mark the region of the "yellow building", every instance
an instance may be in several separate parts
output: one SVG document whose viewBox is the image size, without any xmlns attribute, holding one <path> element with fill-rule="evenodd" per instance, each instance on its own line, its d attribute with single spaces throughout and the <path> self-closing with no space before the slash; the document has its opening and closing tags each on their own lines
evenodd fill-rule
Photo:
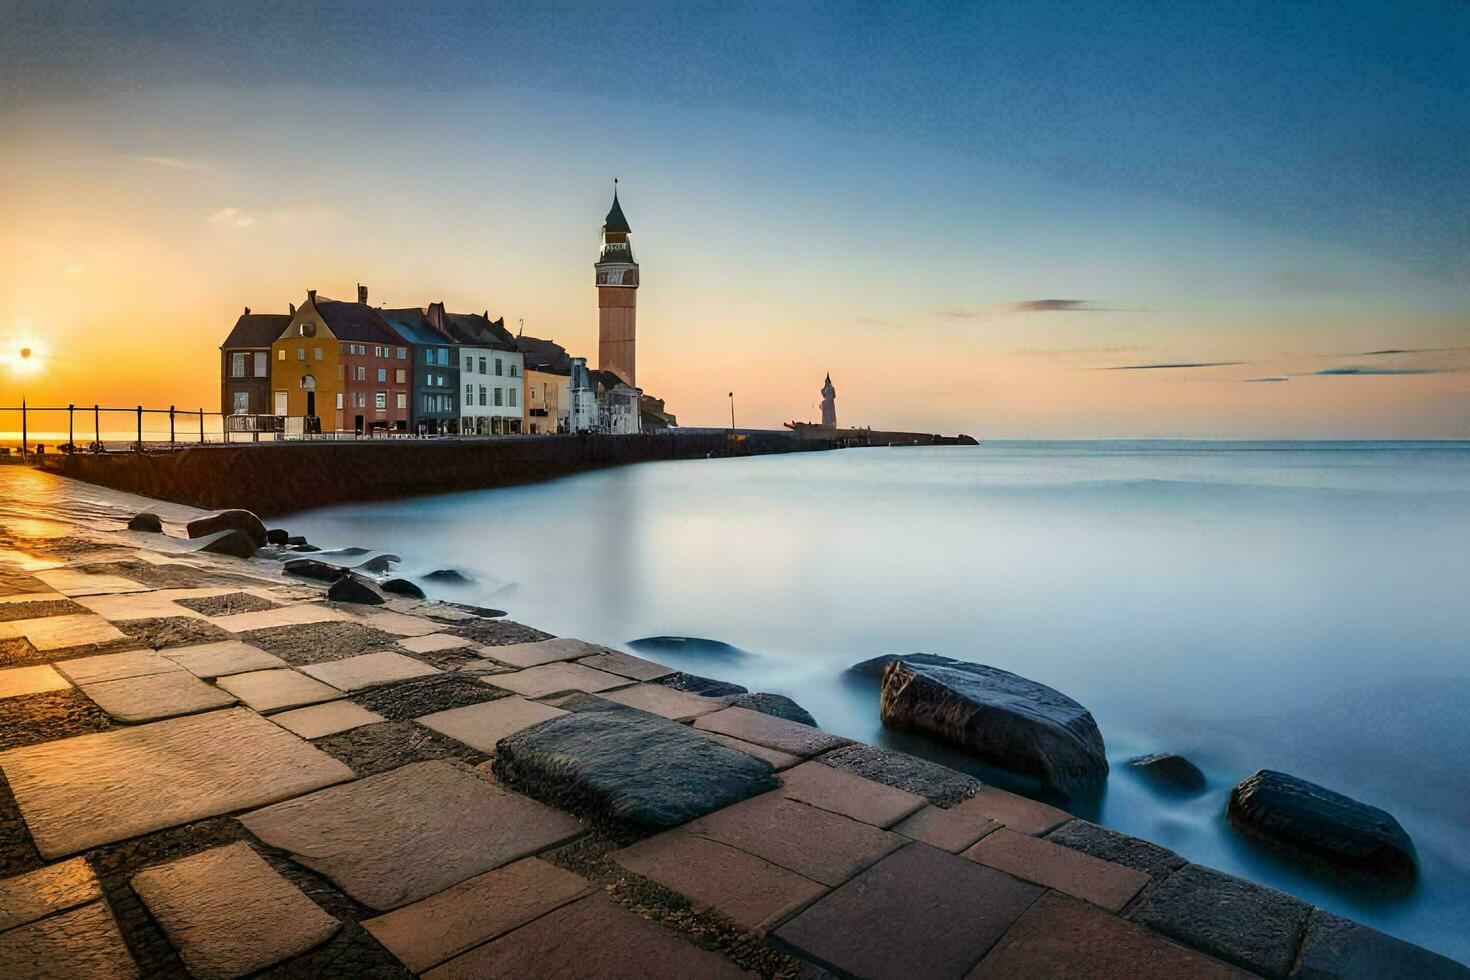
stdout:
<svg viewBox="0 0 1470 980">
<path fill-rule="evenodd" d="M 565 430 L 570 407 L 570 375 L 527 367 L 524 373 L 524 411 L 522 432 L 529 434 L 546 434 Z"/>
<path fill-rule="evenodd" d="M 271 346 L 271 412 L 276 415 L 297 418 L 308 416 L 324 417 L 323 429 L 338 429 L 335 408 L 338 394 L 342 392 L 340 343 L 327 327 L 318 310 L 313 291 L 304 305 L 294 313 L 288 326 Z"/>
</svg>

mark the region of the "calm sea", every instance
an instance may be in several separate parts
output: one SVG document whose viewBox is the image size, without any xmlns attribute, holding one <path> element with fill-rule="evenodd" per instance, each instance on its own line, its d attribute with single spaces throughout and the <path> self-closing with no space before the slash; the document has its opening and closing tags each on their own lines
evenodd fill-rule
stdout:
<svg viewBox="0 0 1470 980">
<path fill-rule="evenodd" d="M 1103 795 L 1068 807 L 1113 828 L 1161 842 L 1193 860 L 1269 884 L 1465 961 L 1470 958 L 1470 765 L 1470 443 L 1227 443 L 1223 442 L 993 442 L 981 447 L 907 448 L 651 464 L 601 471 L 540 485 L 312 511 L 283 522 L 322 546 L 363 545 L 398 552 L 408 574 L 453 566 L 474 577 L 471 586 L 429 588 L 433 595 L 505 608 L 516 621 L 614 646 L 659 633 L 706 637 L 737 645 L 750 655 L 675 665 L 796 698 L 830 731 L 955 762 L 957 758 L 880 728 L 875 687 L 844 675 L 849 664 L 883 653 L 925 651 L 999 666 L 1053 685 L 1092 709 L 1115 767 Z M 1370 894 L 1274 857 L 1236 836 L 1222 816 L 1230 786 L 1261 767 L 1287 771 L 1390 810 L 1417 842 L 1422 874 L 1412 889 Z M 1207 772 L 1209 791 L 1191 799 L 1159 794 L 1125 766 L 1135 754 L 1165 750 L 1185 753 Z"/>
</svg>

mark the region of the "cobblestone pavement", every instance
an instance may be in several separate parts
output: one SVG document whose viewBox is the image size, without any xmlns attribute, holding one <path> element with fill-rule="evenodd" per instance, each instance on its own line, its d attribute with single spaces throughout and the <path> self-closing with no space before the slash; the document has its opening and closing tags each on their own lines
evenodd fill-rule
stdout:
<svg viewBox="0 0 1470 980">
<path fill-rule="evenodd" d="M 1469 976 L 1459 965 L 1271 890 L 1191 864 L 1163 848 L 1106 830 L 934 764 L 656 683 L 667 668 L 515 624 L 403 597 L 376 608 L 327 603 L 323 588 L 283 580 L 277 563 L 188 553 L 175 538 L 129 532 L 93 516 L 63 534 L 0 530 L 0 977 L 167 976 L 369 977 L 540 976 L 994 977 Z"/>
</svg>

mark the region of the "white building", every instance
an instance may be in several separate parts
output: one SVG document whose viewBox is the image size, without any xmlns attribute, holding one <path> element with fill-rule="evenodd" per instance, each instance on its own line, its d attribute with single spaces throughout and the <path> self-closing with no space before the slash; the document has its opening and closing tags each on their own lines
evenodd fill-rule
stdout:
<svg viewBox="0 0 1470 980">
<path fill-rule="evenodd" d="M 575 432 L 592 430 L 598 426 L 599 416 L 597 393 L 594 388 L 585 357 L 573 357 L 569 360 L 571 365 L 570 382 L 570 393 L 571 401 L 569 423 L 571 431 Z"/>
<path fill-rule="evenodd" d="M 514 339 L 504 327 L 502 318 L 490 322 L 487 314 L 458 314 L 445 312 L 441 302 L 430 306 L 428 313 L 431 322 L 459 344 L 456 353 L 460 360 L 461 409 L 460 434 L 512 434 L 521 432 L 524 412 L 524 358 Z"/>
<path fill-rule="evenodd" d="M 597 430 L 612 434 L 638 434 L 641 430 L 640 400 L 642 392 L 611 371 L 600 370 L 591 373 L 595 389 L 598 414 Z"/>
</svg>

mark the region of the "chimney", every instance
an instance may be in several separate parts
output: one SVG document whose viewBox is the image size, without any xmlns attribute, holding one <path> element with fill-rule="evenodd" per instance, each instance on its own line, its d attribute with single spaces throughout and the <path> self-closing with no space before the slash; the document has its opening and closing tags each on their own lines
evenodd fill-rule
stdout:
<svg viewBox="0 0 1470 980">
<path fill-rule="evenodd" d="M 357 293 L 358 297 L 357 302 L 365 305 L 368 301 L 368 287 L 360 283 L 357 286 Z"/>
<path fill-rule="evenodd" d="M 427 318 L 432 325 L 439 329 L 443 329 L 444 319 L 444 305 L 442 301 L 429 304 L 426 311 Z"/>
<path fill-rule="evenodd" d="M 316 289 L 309 289 L 308 292 L 308 300 L 314 303 L 316 299 Z"/>
<path fill-rule="evenodd" d="M 248 306 L 244 306 L 243 315 L 248 316 L 251 314 L 251 310 Z"/>
<path fill-rule="evenodd" d="M 293 317 L 296 315 L 296 308 L 294 303 L 288 303 L 289 311 L 289 315 Z"/>
</svg>

